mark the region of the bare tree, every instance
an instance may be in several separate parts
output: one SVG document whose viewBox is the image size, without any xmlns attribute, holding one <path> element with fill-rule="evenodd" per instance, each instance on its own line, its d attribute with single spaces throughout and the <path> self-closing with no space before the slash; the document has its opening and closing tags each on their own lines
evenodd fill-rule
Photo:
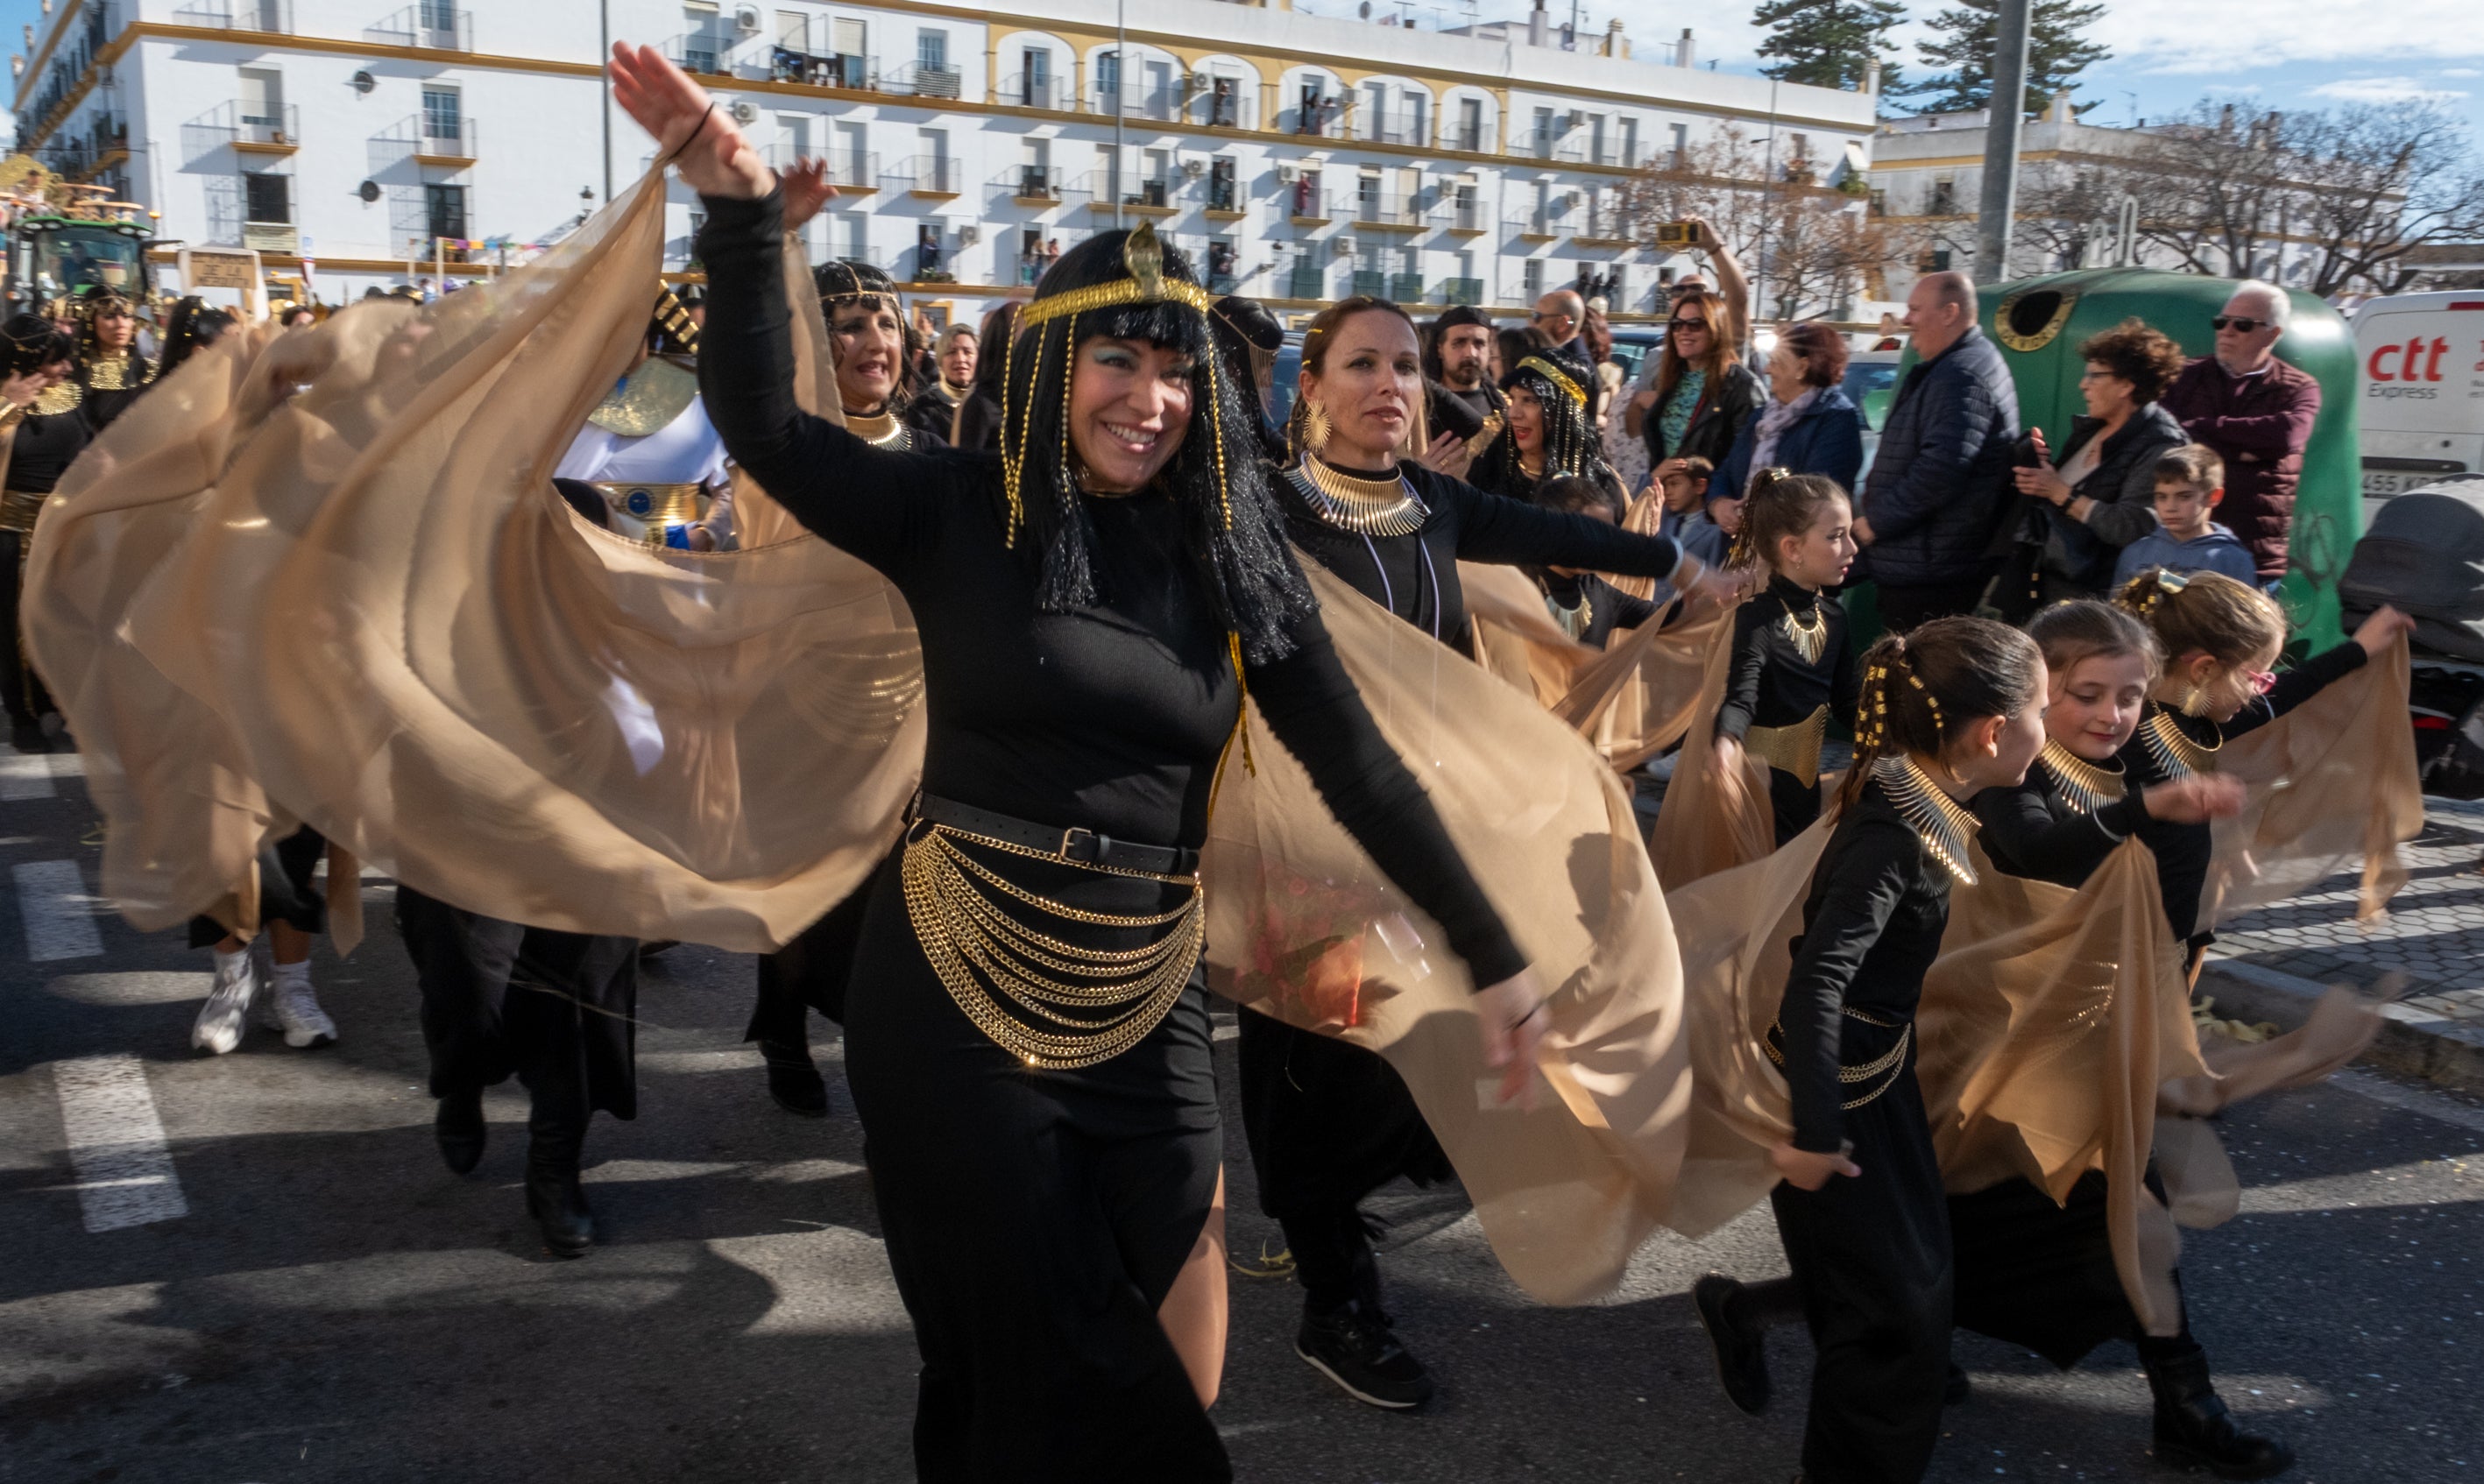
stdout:
<svg viewBox="0 0 2484 1484">
<path fill-rule="evenodd" d="M 2484 174 L 2477 171 L 2461 119 L 2437 101 L 2416 99 L 2294 117 L 2285 130 L 2285 154 L 2301 188 L 2289 193 L 2289 236 L 2313 245 L 2307 289 L 2324 297 L 2363 283 L 2382 294 L 2403 290 L 2419 270 L 2408 257 L 2417 249 L 2484 236 Z"/>
<path fill-rule="evenodd" d="M 2186 117 L 2148 132 L 2134 150 L 2128 183 L 2138 199 L 2141 235 L 2146 242 L 2172 253 L 2183 267 L 2201 274 L 2250 275 L 2264 250 L 2282 238 L 2289 182 L 2280 116 L 2239 117 L 2232 104 L 2202 100 Z"/>
</svg>

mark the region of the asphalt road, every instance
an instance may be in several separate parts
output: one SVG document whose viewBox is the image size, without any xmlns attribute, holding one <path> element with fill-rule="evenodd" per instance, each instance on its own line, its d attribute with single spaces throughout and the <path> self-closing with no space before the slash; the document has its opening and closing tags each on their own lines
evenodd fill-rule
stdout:
<svg viewBox="0 0 2484 1484">
<path fill-rule="evenodd" d="M 366 882 L 370 938 L 348 963 L 319 948 L 314 972 L 343 1040 L 306 1053 L 262 1031 L 221 1060 L 192 1054 L 186 1037 L 209 975 L 176 934 L 139 935 L 94 902 L 96 820 L 72 769 L 0 754 L 0 1480 L 272 1484 L 279 1480 L 905 1480 L 913 1348 L 879 1247 L 850 1113 L 818 1123 L 778 1113 L 739 1036 L 752 976 L 746 958 L 679 948 L 643 979 L 639 1120 L 596 1122 L 586 1174 L 606 1244 L 577 1263 L 544 1258 L 522 1208 L 523 1102 L 510 1089 L 490 1095 L 494 1144 L 474 1175 L 450 1176 L 433 1151 L 411 971 L 390 926 L 387 883 Z M 1685 1294 L 1700 1271 L 1782 1272 L 1764 1214 L 1700 1243 L 1652 1241 L 1609 1305 L 1563 1311 L 1532 1307 L 1502 1276 L 1455 1197 L 1407 1190 L 1378 1202 L 1395 1221 L 1384 1264 L 1402 1335 L 1441 1376 L 1444 1395 L 1426 1416 L 1381 1415 L 1344 1399 L 1290 1352 L 1298 1297 L 1287 1283 L 1238 1280 L 1221 1424 L 1242 1479 L 1301 1481 L 1786 1480 L 1796 1470 L 1808 1343 L 1796 1331 L 1775 1340 L 1779 1402 L 1759 1420 L 1732 1412 L 1717 1390 Z M 2483 1479 L 2484 1108 L 2363 1070 L 2236 1113 L 2225 1132 L 2247 1189 L 2242 1217 L 2189 1238 L 2185 1267 L 2197 1326 L 2235 1408 L 2298 1444 L 2303 1481 Z M 1950 1415 L 1933 1479 L 2149 1479 L 2146 1390 L 2127 1346 L 2108 1347 L 2066 1375 L 2012 1348 L 1962 1336 L 1976 1397 Z M 1270 1242 L 1230 1110 L 1235 1250 Z"/>
</svg>

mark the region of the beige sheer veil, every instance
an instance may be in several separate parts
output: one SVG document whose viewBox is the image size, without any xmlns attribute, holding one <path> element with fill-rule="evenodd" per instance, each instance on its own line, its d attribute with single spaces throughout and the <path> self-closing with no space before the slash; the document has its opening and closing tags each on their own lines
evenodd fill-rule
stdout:
<svg viewBox="0 0 2484 1484">
<path fill-rule="evenodd" d="M 1480 664 L 1535 697 L 1557 717 L 1586 738 L 1616 769 L 1630 771 L 1680 740 L 1690 725 L 1710 650 L 1730 631 L 1731 613 L 1693 620 L 1680 617 L 1677 599 L 1636 629 L 1615 632 L 1602 651 L 1578 643 L 1553 624 L 1537 589 L 1514 567 L 1461 562 L 1458 569 Z"/>
</svg>

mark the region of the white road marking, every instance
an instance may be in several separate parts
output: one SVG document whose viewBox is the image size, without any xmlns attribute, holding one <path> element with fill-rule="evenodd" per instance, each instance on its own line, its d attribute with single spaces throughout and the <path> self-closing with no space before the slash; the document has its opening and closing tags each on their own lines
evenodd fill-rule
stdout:
<svg viewBox="0 0 2484 1484">
<path fill-rule="evenodd" d="M 76 1174 L 84 1226 L 89 1232 L 96 1233 L 183 1217 L 189 1212 L 140 1059 L 127 1053 L 60 1061 L 52 1064 L 70 1160 Z"/>
<path fill-rule="evenodd" d="M 103 952 L 85 883 L 76 862 L 64 860 L 15 864 L 12 871 L 24 927 L 28 959 L 39 962 L 100 956 Z"/>
<path fill-rule="evenodd" d="M 2380 1077 L 2349 1068 L 2334 1073 L 2329 1080 L 2335 1086 L 2369 1100 L 2484 1134 L 2484 1113 L 2445 1096 L 2436 1096 L 2402 1088 Z"/>
<path fill-rule="evenodd" d="M 0 744 L 0 802 L 54 796 L 52 759 L 47 754 L 26 754 Z"/>
</svg>

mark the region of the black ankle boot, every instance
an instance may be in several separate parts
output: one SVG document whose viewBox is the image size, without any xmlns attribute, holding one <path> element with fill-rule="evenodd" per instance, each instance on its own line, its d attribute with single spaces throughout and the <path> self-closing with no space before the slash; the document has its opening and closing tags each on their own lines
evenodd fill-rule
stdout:
<svg viewBox="0 0 2484 1484">
<path fill-rule="evenodd" d="M 442 1157 L 451 1173 L 463 1175 L 474 1170 L 486 1147 L 487 1128 L 481 1106 L 480 1088 L 455 1090 L 440 1098 L 435 1117 L 435 1135 Z"/>
<path fill-rule="evenodd" d="M 2143 1360 L 2155 1400 L 2153 1433 L 2155 1454 L 2160 1463 L 2186 1471 L 2206 1470 L 2223 1479 L 2253 1480 L 2271 1478 L 2288 1470 L 2295 1460 L 2290 1448 L 2281 1440 L 2242 1432 L 2215 1391 L 2204 1353 L 2195 1350 L 2186 1355 Z"/>
<path fill-rule="evenodd" d="M 1695 1312 L 1709 1335 L 1720 1381 L 1730 1402 L 1747 1415 L 1760 1416 L 1770 1399 L 1772 1389 L 1767 1363 L 1764 1328 L 1750 1321 L 1744 1306 L 1738 1304 L 1745 1285 L 1722 1274 L 1709 1274 L 1695 1282 L 1692 1292 Z"/>
<path fill-rule="evenodd" d="M 767 1068 L 769 1092 L 776 1103 L 787 1112 L 805 1118 L 825 1118 L 829 1110 L 826 1084 L 813 1061 L 806 1045 L 796 1042 L 763 1040 L 760 1044 Z"/>
<path fill-rule="evenodd" d="M 528 1213 L 540 1226 L 546 1249 L 556 1257 L 573 1258 L 583 1255 L 594 1242 L 593 1221 L 580 1185 L 580 1166 L 584 1129 L 582 1119 L 574 1123 L 546 1117 L 539 1108 L 530 1122 L 530 1143 L 526 1184 Z"/>
</svg>

